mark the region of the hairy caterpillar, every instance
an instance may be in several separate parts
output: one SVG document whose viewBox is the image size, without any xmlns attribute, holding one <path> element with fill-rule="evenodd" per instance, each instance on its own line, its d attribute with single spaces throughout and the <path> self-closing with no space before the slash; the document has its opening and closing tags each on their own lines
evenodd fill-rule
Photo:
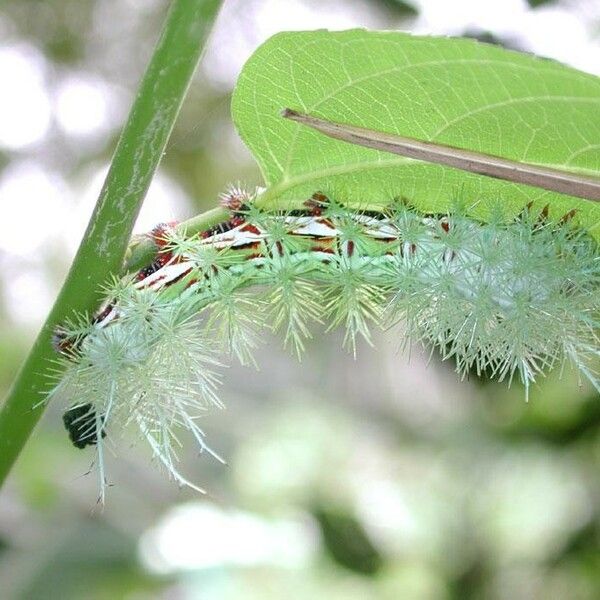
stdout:
<svg viewBox="0 0 600 600">
<path fill-rule="evenodd" d="M 151 233 L 160 250 L 154 262 L 135 275 L 115 283 L 108 291 L 106 302 L 90 321 L 64 325 L 55 337 L 66 370 L 50 394 L 81 400 L 69 409 L 76 418 L 64 419 L 72 440 L 79 447 L 96 444 L 102 493 L 104 489 L 103 445 L 113 439 L 117 428 L 133 425 L 150 446 L 154 456 L 179 484 L 199 489 L 177 471 L 177 427 L 191 431 L 201 450 L 211 453 L 195 420 L 210 407 L 221 406 L 215 391 L 222 350 L 252 364 L 262 327 L 283 331 L 284 344 L 300 356 L 312 321 L 345 326 L 344 345 L 354 353 L 358 335 L 370 342 L 370 326 L 405 322 L 408 337 L 439 347 L 444 358 L 452 358 L 461 377 L 471 370 L 509 383 L 516 374 L 527 388 L 544 371 L 569 362 L 600 390 L 594 364 L 600 354 L 598 334 L 600 259 L 596 242 L 573 225 L 570 213 L 559 222 L 550 221 L 545 211 L 535 213 L 530 207 L 510 223 L 499 213 L 483 224 L 471 219 L 459 205 L 447 215 L 425 215 L 398 200 L 382 211 L 357 211 L 317 191 L 299 210 L 267 212 L 256 207 L 253 194 L 234 187 L 221 198 L 231 218 L 192 237 L 183 237 L 171 226 L 160 225 Z"/>
</svg>

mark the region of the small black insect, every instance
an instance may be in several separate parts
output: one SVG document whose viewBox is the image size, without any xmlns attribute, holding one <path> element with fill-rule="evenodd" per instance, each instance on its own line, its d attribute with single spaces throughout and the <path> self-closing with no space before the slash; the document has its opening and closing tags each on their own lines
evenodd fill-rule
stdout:
<svg viewBox="0 0 600 600">
<path fill-rule="evenodd" d="M 89 445 L 97 445 L 96 416 L 96 412 L 90 402 L 82 405 L 78 405 L 68 409 L 63 414 L 63 422 L 71 441 L 75 447 L 82 449 Z M 101 434 L 102 439 L 107 436 L 103 428 Z"/>
</svg>

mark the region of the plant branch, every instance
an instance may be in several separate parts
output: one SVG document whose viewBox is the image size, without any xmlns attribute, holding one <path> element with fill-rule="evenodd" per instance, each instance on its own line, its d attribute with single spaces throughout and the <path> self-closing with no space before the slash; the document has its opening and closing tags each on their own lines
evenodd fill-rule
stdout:
<svg viewBox="0 0 600 600">
<path fill-rule="evenodd" d="M 92 313 L 100 301 L 101 285 L 110 275 L 119 273 L 134 223 L 145 195 L 159 163 L 179 110 L 220 5 L 220 0 L 174 0 L 166 18 L 162 33 L 152 56 L 116 148 L 110 168 L 82 242 L 59 295 L 0 411 L 0 484 L 2 483 L 43 412 L 43 399 L 50 386 L 55 356 L 51 341 L 55 328 L 75 313 Z"/>
<path fill-rule="evenodd" d="M 424 141 L 360 127 L 330 121 L 286 108 L 281 113 L 283 117 L 317 130 L 327 136 L 353 144 L 399 155 L 410 158 L 448 166 L 466 171 L 517 183 L 528 185 L 590 200 L 600 201 L 600 179 L 575 172 L 535 165 L 428 141 Z"/>
</svg>

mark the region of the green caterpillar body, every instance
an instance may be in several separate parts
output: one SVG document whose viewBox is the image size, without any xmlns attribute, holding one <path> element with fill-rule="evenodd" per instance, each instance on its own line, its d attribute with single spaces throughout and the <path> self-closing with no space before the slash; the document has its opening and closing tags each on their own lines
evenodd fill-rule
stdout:
<svg viewBox="0 0 600 600">
<path fill-rule="evenodd" d="M 230 219 L 193 237 L 183 237 L 175 228 L 160 226 L 152 233 L 161 250 L 153 264 L 113 287 L 104 306 L 82 332 L 81 326 L 61 331 L 57 346 L 65 356 L 66 372 L 52 392 L 70 398 L 88 397 L 103 429 L 93 437 L 100 454 L 103 435 L 115 425 L 134 424 L 155 455 L 179 484 L 197 488 L 177 471 L 174 428 L 190 429 L 201 449 L 212 453 L 194 419 L 212 406 L 221 406 L 216 394 L 218 358 L 224 349 L 244 363 L 253 363 L 263 327 L 283 331 L 285 344 L 300 356 L 313 321 L 345 326 L 345 345 L 354 353 L 359 335 L 371 343 L 371 326 L 388 327 L 402 320 L 409 340 L 419 340 L 439 348 L 444 358 L 452 358 L 461 376 L 472 370 L 509 383 L 516 374 L 527 388 L 542 372 L 568 362 L 600 389 L 594 366 L 599 356 L 600 258 L 596 242 L 573 226 L 568 217 L 557 223 L 527 211 L 511 223 L 499 217 L 484 224 L 467 217 L 460 207 L 446 215 L 425 215 L 398 201 L 384 211 L 360 212 L 316 192 L 303 208 L 288 213 L 259 210 L 253 203 L 254 195 L 234 188 L 222 200 L 231 213 Z"/>
</svg>

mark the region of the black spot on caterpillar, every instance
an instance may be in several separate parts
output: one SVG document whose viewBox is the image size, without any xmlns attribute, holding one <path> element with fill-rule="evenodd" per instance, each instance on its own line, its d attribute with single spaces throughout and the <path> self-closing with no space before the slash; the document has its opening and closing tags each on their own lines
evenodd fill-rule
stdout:
<svg viewBox="0 0 600 600">
<path fill-rule="evenodd" d="M 75 447 L 82 449 L 89 445 L 96 445 L 98 441 L 97 437 L 96 420 L 96 412 L 90 402 L 82 405 L 77 405 L 70 408 L 63 413 L 63 422 L 72 443 Z M 101 435 L 102 439 L 106 437 L 106 432 L 102 428 Z M 101 422 L 105 421 L 102 417 Z"/>
</svg>

